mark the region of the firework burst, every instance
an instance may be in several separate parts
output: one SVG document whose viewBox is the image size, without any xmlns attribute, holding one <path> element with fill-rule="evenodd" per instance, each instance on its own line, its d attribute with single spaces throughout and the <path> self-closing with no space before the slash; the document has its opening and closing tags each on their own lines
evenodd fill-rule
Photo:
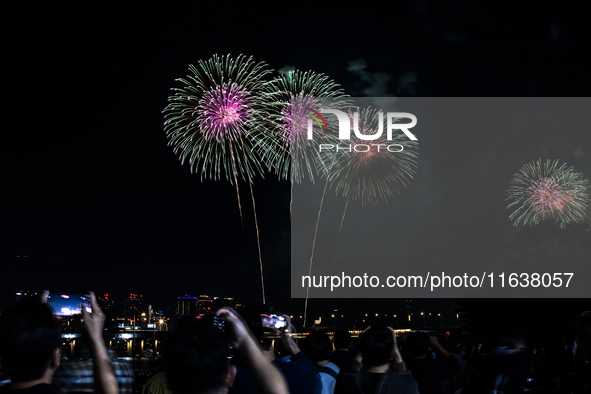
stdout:
<svg viewBox="0 0 591 394">
<path fill-rule="evenodd" d="M 319 173 L 318 168 L 321 164 L 318 149 L 319 144 L 336 142 L 336 134 L 328 132 L 328 127 L 321 122 L 313 123 L 314 140 L 308 140 L 308 123 L 313 117 L 314 112 L 318 112 L 323 104 L 323 100 L 341 98 L 346 97 L 342 89 L 325 75 L 312 72 L 301 72 L 296 70 L 273 80 L 265 86 L 266 100 L 272 103 L 272 113 L 270 117 L 273 126 L 260 145 L 261 156 L 268 167 L 274 169 L 279 176 L 297 183 L 307 176 L 314 182 L 314 177 Z M 340 101 L 333 108 L 341 108 L 346 102 Z"/>
<path fill-rule="evenodd" d="M 569 223 L 583 222 L 586 218 L 586 212 L 589 202 L 589 181 L 583 178 L 582 174 L 574 172 L 572 167 L 566 169 L 566 164 L 559 165 L 558 160 L 543 162 L 539 159 L 522 167 L 519 172 L 515 174 L 509 185 L 507 200 L 512 200 L 507 209 L 514 209 L 510 216 L 516 226 L 521 224 L 526 225 L 532 225 L 537 224 L 544 220 L 552 220 L 556 222 L 562 227 Z"/>
<path fill-rule="evenodd" d="M 176 80 L 182 83 L 182 87 L 171 89 L 176 93 L 169 97 L 169 104 L 163 111 L 165 118 L 164 126 L 169 142 L 183 164 L 188 161 L 192 172 L 200 173 L 202 180 L 206 178 L 218 180 L 223 176 L 232 183 L 236 183 L 239 176 L 246 181 L 258 174 L 262 174 L 260 160 L 253 147 L 258 144 L 258 138 L 266 124 L 267 115 L 260 93 L 264 84 L 263 78 L 270 72 L 264 69 L 265 63 L 255 63 L 252 58 L 241 55 L 233 60 L 229 55 L 220 57 L 214 55 L 210 60 L 198 62 L 198 66 L 188 66 L 192 74 Z"/>
<path fill-rule="evenodd" d="M 352 129 L 350 144 L 359 149 L 343 150 L 337 152 L 329 151 L 323 158 L 323 162 L 330 166 L 329 179 L 337 194 L 353 201 L 359 201 L 363 204 L 372 204 L 377 205 L 379 201 L 387 202 L 389 198 L 401 193 L 402 189 L 408 187 L 416 172 L 416 161 L 418 154 L 418 143 L 407 139 L 405 135 L 393 135 L 393 140 L 387 140 L 383 135 L 371 141 L 360 139 Z M 349 117 L 352 123 L 362 135 L 374 135 L 378 130 L 383 128 L 385 122 L 383 113 L 375 109 L 366 108 L 359 111 L 357 116 L 349 110 Z"/>
</svg>

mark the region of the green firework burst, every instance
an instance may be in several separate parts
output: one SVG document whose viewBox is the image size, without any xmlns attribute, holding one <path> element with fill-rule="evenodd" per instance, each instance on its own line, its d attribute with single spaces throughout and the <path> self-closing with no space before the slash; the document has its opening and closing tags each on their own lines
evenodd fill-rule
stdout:
<svg viewBox="0 0 591 394">
<path fill-rule="evenodd" d="M 586 213 L 589 203 L 589 181 L 579 173 L 575 173 L 572 167 L 567 168 L 565 164 L 559 165 L 558 160 L 552 161 L 548 160 L 544 162 L 540 159 L 523 166 L 514 176 L 509 185 L 507 200 L 512 200 L 506 208 L 514 210 L 509 216 L 515 225 L 535 225 L 544 220 L 551 220 L 556 222 L 562 227 L 569 223 L 582 222 L 586 220 Z"/>
<path fill-rule="evenodd" d="M 259 157 L 254 149 L 259 143 L 259 136 L 264 133 L 268 118 L 267 107 L 260 94 L 265 83 L 264 78 L 269 72 L 264 63 L 255 63 L 252 58 L 241 55 L 234 59 L 230 55 L 219 57 L 215 55 L 210 59 L 188 67 L 192 75 L 177 80 L 183 86 L 171 89 L 175 93 L 168 98 L 169 103 L 164 110 L 164 126 L 169 142 L 183 164 L 187 161 L 193 173 L 201 173 L 201 179 L 219 180 L 223 176 L 232 183 L 237 182 L 239 176 L 246 180 L 258 174 L 262 174 Z"/>
<path fill-rule="evenodd" d="M 314 118 L 314 111 L 318 112 L 327 100 L 341 99 L 347 97 L 341 88 L 325 74 L 317 74 L 311 71 L 303 72 L 296 70 L 273 80 L 266 85 L 264 89 L 266 101 L 271 103 L 271 117 L 272 127 L 268 129 L 268 134 L 261 140 L 260 151 L 265 163 L 281 177 L 298 183 L 307 176 L 313 181 L 315 176 L 321 172 L 318 167 L 323 165 L 320 159 L 318 145 L 326 143 L 335 143 L 337 137 L 334 131 L 338 129 L 333 120 L 328 120 L 328 127 L 331 131 L 320 121 L 312 123 L 314 139 L 308 139 L 308 122 Z M 339 100 L 334 102 L 333 108 L 343 108 L 345 101 Z"/>
</svg>

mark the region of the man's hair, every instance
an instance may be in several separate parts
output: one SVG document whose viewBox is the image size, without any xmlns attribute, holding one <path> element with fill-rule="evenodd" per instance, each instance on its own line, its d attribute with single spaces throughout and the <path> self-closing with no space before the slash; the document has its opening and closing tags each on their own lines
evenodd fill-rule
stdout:
<svg viewBox="0 0 591 394">
<path fill-rule="evenodd" d="M 325 360 L 329 359 L 330 355 L 332 352 L 332 342 L 327 334 L 323 332 L 317 331 L 311 331 L 306 340 L 306 348 L 308 356 L 312 361 L 316 362 Z"/>
<path fill-rule="evenodd" d="M 425 355 L 429 349 L 430 345 L 430 338 L 428 334 L 421 332 L 411 332 L 408 336 L 406 340 L 407 349 L 410 356 L 415 357 L 421 357 Z"/>
<path fill-rule="evenodd" d="M 360 345 L 363 363 L 365 367 L 379 366 L 385 364 L 389 361 L 394 345 L 393 332 L 386 327 L 373 326 L 363 333 L 360 339 Z"/>
<path fill-rule="evenodd" d="M 351 336 L 348 330 L 344 329 L 340 329 L 335 332 L 334 337 L 334 343 L 335 349 L 347 349 L 350 345 L 351 340 Z"/>
<path fill-rule="evenodd" d="M 163 352 L 166 374 L 169 386 L 175 394 L 194 393 L 204 393 L 216 390 L 224 386 L 228 374 L 230 350 L 228 342 L 221 331 L 208 321 L 192 320 L 186 319 L 179 322 L 179 326 L 176 332 L 164 343 Z"/>
<path fill-rule="evenodd" d="M 12 381 L 25 382 L 41 379 L 49 367 L 55 351 L 60 345 L 60 332 L 49 306 L 34 299 L 23 299 L 8 308 L 0 317 L 0 357 L 7 372 L 10 376 Z"/>
</svg>

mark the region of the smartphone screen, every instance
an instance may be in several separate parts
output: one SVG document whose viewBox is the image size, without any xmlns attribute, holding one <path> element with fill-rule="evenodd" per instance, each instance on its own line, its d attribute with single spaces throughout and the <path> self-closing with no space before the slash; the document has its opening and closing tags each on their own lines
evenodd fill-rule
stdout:
<svg viewBox="0 0 591 394">
<path fill-rule="evenodd" d="M 88 312 L 91 312 L 90 303 L 90 297 L 87 295 L 76 295 L 58 294 L 54 294 L 47 297 L 47 304 L 52 308 L 55 315 L 62 316 L 71 316 L 76 314 L 80 314 L 83 307 L 86 307 Z"/>
<path fill-rule="evenodd" d="M 261 314 L 262 323 L 263 327 L 275 328 L 277 329 L 286 327 L 286 319 L 281 316 L 280 316 L 273 314 L 268 315 L 266 314 Z"/>
</svg>

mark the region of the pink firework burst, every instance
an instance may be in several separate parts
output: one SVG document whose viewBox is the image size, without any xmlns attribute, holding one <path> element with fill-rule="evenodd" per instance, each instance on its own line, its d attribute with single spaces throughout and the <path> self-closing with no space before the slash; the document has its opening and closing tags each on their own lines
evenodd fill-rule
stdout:
<svg viewBox="0 0 591 394">
<path fill-rule="evenodd" d="M 282 135 L 282 140 L 290 145 L 309 144 L 310 142 L 307 137 L 308 133 L 308 121 L 310 118 L 310 114 L 312 109 L 316 110 L 320 107 L 319 100 L 307 95 L 299 94 L 291 100 L 290 105 L 286 106 L 282 109 L 280 122 Z"/>
<path fill-rule="evenodd" d="M 563 200 L 565 196 L 560 185 L 550 178 L 544 178 L 532 185 L 529 192 L 530 194 L 530 200 L 532 205 L 543 214 L 550 214 L 553 210 L 557 209 L 561 211 L 565 205 Z"/>
<path fill-rule="evenodd" d="M 176 93 L 169 97 L 169 103 L 163 112 L 165 116 L 164 126 L 169 142 L 182 163 L 188 162 L 192 172 L 201 173 L 201 179 L 220 180 L 223 176 L 235 185 L 239 177 L 250 182 L 257 175 L 263 173 L 259 156 L 255 150 L 265 129 L 268 116 L 267 105 L 261 94 L 267 73 L 264 63 L 256 63 L 250 58 L 241 55 L 236 58 L 214 55 L 210 60 L 199 61 L 197 66 L 189 65 L 190 75 L 177 80 L 182 86 L 171 89 Z"/>
<path fill-rule="evenodd" d="M 228 84 L 224 84 L 204 93 L 201 103 L 201 107 L 198 113 L 197 120 L 202 122 L 202 131 L 207 138 L 214 138 L 219 141 L 225 138 L 232 138 L 244 133 L 248 126 L 249 120 L 252 116 L 252 112 L 251 108 L 253 100 L 248 92 L 236 84 L 232 83 Z"/>
<path fill-rule="evenodd" d="M 342 101 L 332 102 L 346 96 L 341 88 L 325 75 L 312 72 L 301 72 L 297 70 L 273 80 L 264 86 L 266 100 L 272 103 L 269 120 L 272 124 L 258 146 L 264 161 L 268 167 L 274 169 L 279 176 L 298 183 L 307 177 L 313 182 L 316 175 L 323 172 L 317 145 L 325 143 L 334 143 L 336 139 L 335 134 L 328 131 L 325 123 L 321 126 L 318 122 L 323 123 L 313 111 L 320 111 L 321 106 L 329 100 L 334 104 L 333 108 L 342 108 L 346 106 Z M 314 137 L 313 141 L 308 139 L 308 121 L 312 121 L 311 127 Z"/>
</svg>

